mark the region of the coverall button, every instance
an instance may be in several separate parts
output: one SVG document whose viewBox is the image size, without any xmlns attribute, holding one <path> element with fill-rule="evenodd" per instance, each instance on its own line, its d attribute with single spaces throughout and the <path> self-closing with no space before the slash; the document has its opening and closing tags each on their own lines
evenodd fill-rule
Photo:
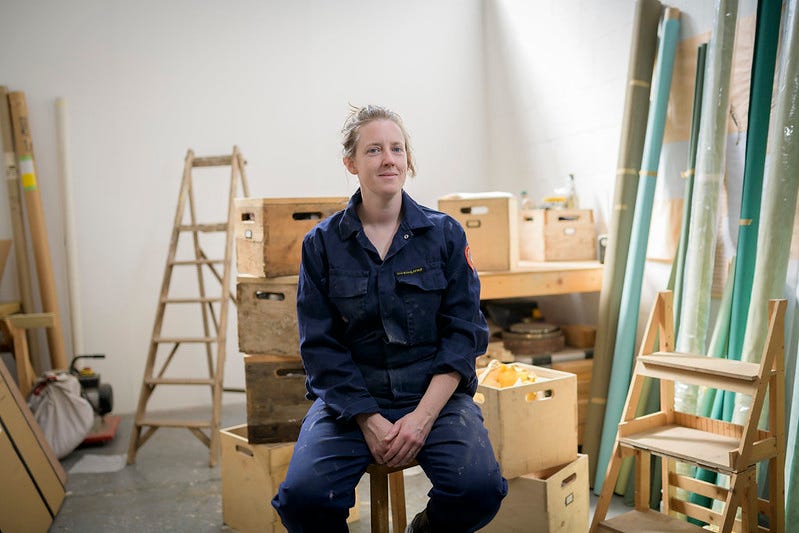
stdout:
<svg viewBox="0 0 799 533">
<path fill-rule="evenodd" d="M 407 238 L 408 240 L 410 235 L 406 233 L 406 234 L 403 235 L 403 238 L 407 240 Z"/>
</svg>

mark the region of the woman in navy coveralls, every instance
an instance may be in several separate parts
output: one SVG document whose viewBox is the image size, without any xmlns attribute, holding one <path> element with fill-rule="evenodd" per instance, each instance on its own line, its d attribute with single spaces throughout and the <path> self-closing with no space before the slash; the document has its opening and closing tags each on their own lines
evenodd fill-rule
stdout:
<svg viewBox="0 0 799 533">
<path fill-rule="evenodd" d="M 301 355 L 307 374 L 308 396 L 315 400 L 304 421 L 286 477 L 272 502 L 289 532 L 347 532 L 346 518 L 355 501 L 355 487 L 371 462 L 400 467 L 416 459 L 432 483 L 427 508 L 410 523 L 409 531 L 469 532 L 484 526 L 494 517 L 508 488 L 494 456 L 479 408 L 471 400 L 476 389 L 475 358 L 487 349 L 488 330 L 479 306 L 479 281 L 472 264 L 464 231 L 452 217 L 417 204 L 403 189 L 407 173 L 415 174 L 408 136 L 398 115 L 375 105 L 354 110 L 344 126 L 344 166 L 359 179 L 360 187 L 344 210 L 319 223 L 304 239 L 297 302 Z"/>
</svg>

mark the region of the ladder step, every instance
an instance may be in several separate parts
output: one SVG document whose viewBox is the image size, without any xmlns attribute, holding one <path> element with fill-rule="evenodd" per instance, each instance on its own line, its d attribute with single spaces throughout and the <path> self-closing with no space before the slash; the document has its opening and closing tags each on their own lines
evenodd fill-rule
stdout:
<svg viewBox="0 0 799 533">
<path fill-rule="evenodd" d="M 197 259 L 193 260 L 175 260 L 170 263 L 173 265 L 184 265 L 219 264 L 224 264 L 224 259 Z"/>
<path fill-rule="evenodd" d="M 706 530 L 683 520 L 660 513 L 652 510 L 638 511 L 634 510 L 603 521 L 599 524 L 598 531 L 603 532 L 622 533 L 626 532 L 637 533 L 643 531 L 658 531 L 679 533 L 706 532 Z"/>
<path fill-rule="evenodd" d="M 212 232 L 226 232 L 228 229 L 228 223 L 212 223 L 210 224 L 179 225 L 178 228 L 181 231 L 189 231 Z"/>
<path fill-rule="evenodd" d="M 145 378 L 145 383 L 149 385 L 215 385 L 215 380 L 208 378 L 165 378 Z"/>
<path fill-rule="evenodd" d="M 151 340 L 156 343 L 212 343 L 218 341 L 218 337 L 155 337 Z"/>
<path fill-rule="evenodd" d="M 198 157 L 193 159 L 192 164 L 193 167 L 200 167 L 223 166 L 230 166 L 232 163 L 232 155 L 224 155 L 222 156 L 218 156 Z"/>
<path fill-rule="evenodd" d="M 161 303 L 208 303 L 219 302 L 223 299 L 219 297 L 204 297 L 202 298 L 165 298 L 161 299 Z"/>
<path fill-rule="evenodd" d="M 171 420 L 149 419 L 142 419 L 135 424 L 138 426 L 163 427 L 188 428 L 210 428 L 211 425 L 210 421 L 204 420 Z"/>
</svg>

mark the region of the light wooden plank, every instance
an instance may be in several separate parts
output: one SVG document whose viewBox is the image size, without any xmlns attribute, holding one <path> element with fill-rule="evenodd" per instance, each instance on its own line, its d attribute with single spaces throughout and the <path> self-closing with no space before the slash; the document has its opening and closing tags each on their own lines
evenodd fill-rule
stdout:
<svg viewBox="0 0 799 533">
<path fill-rule="evenodd" d="M 597 261 L 587 261 L 583 262 L 520 262 L 518 270 L 508 271 L 479 272 L 481 283 L 481 299 L 490 299 L 564 294 L 578 292 L 598 292 L 601 288 L 603 265 Z"/>
<path fill-rule="evenodd" d="M 652 428 L 665 425 L 668 423 L 665 413 L 659 412 L 643 416 L 627 422 L 621 422 L 619 425 L 619 436 L 624 437 Z"/>
<path fill-rule="evenodd" d="M 21 310 L 21 302 L 17 301 L 9 301 L 7 302 L 0 302 L 0 316 L 5 316 L 10 314 L 17 313 Z"/>
<path fill-rule="evenodd" d="M 669 472 L 669 481 L 671 485 L 706 497 L 721 501 L 725 500 L 728 494 L 728 490 L 715 484 L 699 480 L 689 476 L 680 475 L 675 472 Z"/>
<path fill-rule="evenodd" d="M 188 419 L 177 420 L 146 418 L 137 422 L 137 425 L 141 426 L 160 427 L 187 428 L 209 428 L 210 424 L 209 420 L 186 420 Z"/>
<path fill-rule="evenodd" d="M 753 382 L 758 379 L 760 372 L 760 364 L 735 360 L 674 352 L 656 352 L 650 355 L 642 356 L 641 360 L 647 365 L 654 365 L 677 369 L 688 370 L 699 373 L 708 374 L 708 373 Z"/>
<path fill-rule="evenodd" d="M 752 396 L 757 387 L 757 382 L 751 382 L 712 373 L 700 373 L 686 369 L 672 368 L 656 365 L 648 365 L 642 363 L 642 368 L 638 370 L 638 375 L 659 379 L 663 381 L 678 381 L 684 383 L 737 392 Z"/>
<path fill-rule="evenodd" d="M 656 531 L 666 533 L 706 533 L 704 529 L 679 519 L 668 516 L 651 510 L 641 511 L 636 510 L 616 516 L 616 517 L 603 521 L 597 530 L 601 532 L 618 533 L 639 533 L 643 531 Z"/>
<path fill-rule="evenodd" d="M 5 321 L 15 328 L 26 329 L 44 327 L 52 327 L 54 323 L 55 317 L 54 313 L 33 313 L 29 314 L 23 314 L 11 315 L 4 318 Z"/>
<path fill-rule="evenodd" d="M 685 462 L 725 472 L 730 472 L 732 467 L 730 463 L 730 453 L 738 450 L 740 443 L 738 439 L 674 425 L 670 425 L 647 430 L 618 440 L 625 445 L 648 450 L 656 454 L 678 459 Z"/>
</svg>

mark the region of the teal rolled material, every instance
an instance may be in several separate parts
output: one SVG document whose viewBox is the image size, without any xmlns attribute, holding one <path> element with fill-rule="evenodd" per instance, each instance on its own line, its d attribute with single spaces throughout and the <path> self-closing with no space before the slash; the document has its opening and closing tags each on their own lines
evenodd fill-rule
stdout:
<svg viewBox="0 0 799 533">
<path fill-rule="evenodd" d="M 594 490 L 598 495 L 601 490 L 630 381 L 631 369 L 639 311 L 641 287 L 655 190 L 655 186 L 666 120 L 666 114 L 680 25 L 678 9 L 666 8 L 664 15 L 661 38 L 653 81 L 654 91 L 650 105 L 640 176 L 625 274 L 608 395 L 594 486 Z"/>
<path fill-rule="evenodd" d="M 680 313 L 683 290 L 684 269 L 693 193 L 693 189 L 702 104 L 702 97 L 704 85 L 704 77 L 707 48 L 707 43 L 702 43 L 697 50 L 697 61 L 693 99 L 691 130 L 689 140 L 689 147 L 687 167 L 683 174 L 685 180 L 683 200 L 683 209 L 680 236 L 676 255 L 672 270 L 674 281 L 673 285 L 674 327 L 674 335 L 678 336 L 680 321 Z"/>
<path fill-rule="evenodd" d="M 677 335 L 679 326 L 679 302 L 681 301 L 683 272 L 688 236 L 688 229 L 690 221 L 691 203 L 701 113 L 707 43 L 703 43 L 697 49 L 697 56 L 692 107 L 692 117 L 686 170 L 681 174 L 685 180 L 680 239 L 670 273 L 667 289 L 673 291 L 674 313 L 674 334 Z M 636 416 L 642 416 L 656 411 L 659 406 L 659 386 L 647 377 L 642 388 L 642 397 L 648 400 L 637 407 Z M 622 466 L 615 492 L 625 494 L 625 504 L 634 505 L 634 493 L 632 480 L 633 473 L 631 461 L 625 461 Z M 659 469 L 653 467 L 651 508 L 657 509 L 660 501 L 659 487 L 661 478 Z M 730 301 L 732 293 L 732 284 L 729 285 Z"/>
<path fill-rule="evenodd" d="M 757 8 L 757 22 L 750 87 L 750 95 L 741 209 L 737 243 L 736 274 L 734 284 L 728 359 L 740 360 L 752 288 L 756 254 L 764 171 L 779 32 L 774 29 L 780 27 L 782 1 L 778 0 L 759 0 Z M 723 403 L 720 409 L 723 420 L 731 420 L 734 403 L 734 395 L 730 390 L 716 396 Z"/>
<path fill-rule="evenodd" d="M 747 317 L 741 360 L 756 363 L 760 361 L 768 329 L 768 300 L 772 298 L 782 298 L 784 294 L 797 194 L 799 190 L 799 115 L 799 33 L 797 26 L 796 1 L 789 4 L 786 22 L 787 31 L 782 41 L 783 51 L 774 116 L 774 126 L 770 132 L 769 146 L 771 151 L 765 175 L 765 186 L 763 190 L 762 222 L 757 239 L 757 259 L 752 285 L 752 294 Z M 744 394 L 736 394 L 732 422 L 739 423 L 743 420 L 752 399 Z M 789 437 L 796 428 L 788 428 Z M 796 450 L 788 450 L 788 456 L 792 455 Z"/>
</svg>

